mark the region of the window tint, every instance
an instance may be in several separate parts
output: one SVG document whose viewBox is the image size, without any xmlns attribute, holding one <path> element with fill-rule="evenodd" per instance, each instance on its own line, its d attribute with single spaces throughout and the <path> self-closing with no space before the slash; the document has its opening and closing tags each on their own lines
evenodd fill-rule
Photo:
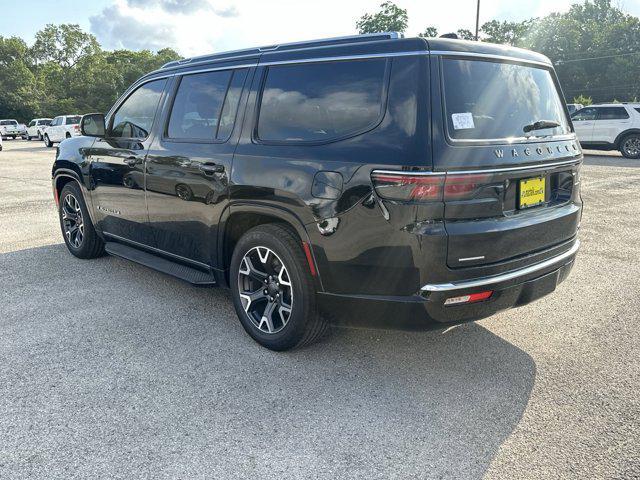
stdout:
<svg viewBox="0 0 640 480">
<path fill-rule="evenodd" d="M 167 134 L 169 138 L 180 139 L 214 140 L 217 136 L 223 104 L 233 71 L 217 71 L 198 74 L 185 75 L 181 80 L 173 105 L 168 125 Z"/>
<path fill-rule="evenodd" d="M 18 125 L 17 121 L 15 120 L 2 120 L 1 122 L 0 120 L 0 125 Z"/>
<path fill-rule="evenodd" d="M 80 121 L 81 117 L 79 116 L 67 116 L 65 122 L 66 126 L 67 125 L 77 124 L 81 122 Z"/>
<path fill-rule="evenodd" d="M 564 107 L 550 71 L 546 69 L 520 65 L 487 61 L 452 59 L 442 59 L 442 67 L 448 129 L 449 136 L 454 139 L 484 140 L 499 139 L 524 136 L 524 127 L 540 120 L 548 120 L 557 122 L 559 127 L 537 130 L 531 133 L 537 135 L 558 135 L 570 133 Z"/>
<path fill-rule="evenodd" d="M 597 113 L 597 109 L 588 107 L 580 110 L 575 113 L 571 118 L 575 121 L 588 121 L 595 120 Z"/>
<path fill-rule="evenodd" d="M 149 82 L 141 86 L 130 95 L 120 107 L 113 117 L 111 132 L 112 137 L 135 138 L 143 139 L 148 136 L 152 126 L 157 107 L 166 83 L 166 79 L 162 79 Z"/>
<path fill-rule="evenodd" d="M 601 107 L 597 108 L 598 116 L 597 120 L 606 120 L 627 119 L 630 117 L 624 107 Z"/>
<path fill-rule="evenodd" d="M 44 125 L 46 126 L 51 125 L 51 120 L 42 120 L 38 122 L 38 125 Z"/>
<path fill-rule="evenodd" d="M 244 70 L 236 70 L 230 82 L 223 107 L 216 137 L 217 139 L 224 140 L 230 136 L 234 125 L 240 97 L 244 84 L 247 72 L 245 68 Z"/>
<path fill-rule="evenodd" d="M 635 109 L 639 114 L 640 112 L 640 108 L 635 108 Z"/>
<path fill-rule="evenodd" d="M 261 140 L 294 142 L 330 140 L 359 131 L 372 126 L 379 119 L 382 109 L 386 63 L 385 59 L 332 62 L 269 67 L 262 95 L 258 124 L 258 136 Z"/>
</svg>

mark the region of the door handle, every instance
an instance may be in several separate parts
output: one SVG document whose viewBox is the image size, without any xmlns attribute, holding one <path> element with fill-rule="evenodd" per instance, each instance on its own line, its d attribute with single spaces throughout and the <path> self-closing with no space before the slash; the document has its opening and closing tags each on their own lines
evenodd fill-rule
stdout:
<svg viewBox="0 0 640 480">
<path fill-rule="evenodd" d="M 199 164 L 199 170 L 206 174 L 223 173 L 224 173 L 225 169 L 224 165 L 209 163 Z"/>
<path fill-rule="evenodd" d="M 125 158 L 123 161 L 130 166 L 135 166 L 138 162 L 138 158 L 134 156 L 132 156 Z"/>
</svg>

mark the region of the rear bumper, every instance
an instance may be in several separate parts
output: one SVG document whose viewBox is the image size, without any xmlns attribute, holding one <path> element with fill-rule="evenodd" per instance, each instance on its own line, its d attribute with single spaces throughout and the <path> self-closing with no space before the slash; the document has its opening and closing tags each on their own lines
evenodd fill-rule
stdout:
<svg viewBox="0 0 640 480">
<path fill-rule="evenodd" d="M 573 265 L 579 246 L 578 240 L 567 252 L 539 263 L 499 275 L 449 283 L 425 285 L 413 296 L 341 295 L 326 293 L 319 293 L 319 305 L 321 309 L 334 324 L 358 327 L 409 330 L 426 330 L 446 327 L 460 323 L 477 320 L 490 316 L 500 311 L 530 303 L 554 291 L 557 285 L 566 279 Z M 481 292 L 487 290 L 492 290 L 493 294 L 488 300 L 476 303 L 445 306 L 444 303 L 447 298 Z"/>
</svg>

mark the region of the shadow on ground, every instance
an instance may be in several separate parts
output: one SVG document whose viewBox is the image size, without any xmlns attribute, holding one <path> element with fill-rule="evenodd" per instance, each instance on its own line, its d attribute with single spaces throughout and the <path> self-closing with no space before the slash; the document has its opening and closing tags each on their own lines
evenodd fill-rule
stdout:
<svg viewBox="0 0 640 480">
<path fill-rule="evenodd" d="M 620 155 L 600 155 L 597 153 L 592 152 L 588 154 L 585 154 L 583 165 L 596 166 L 619 167 L 634 168 L 640 168 L 640 159 L 628 159 Z"/>
<path fill-rule="evenodd" d="M 175 279 L 113 257 L 83 262 L 70 256 L 61 244 L 0 255 L 1 286 L 0 345 L 0 439 L 0 478 L 41 477 L 270 478 L 481 478 L 501 445 L 517 425 L 528 402 L 536 374 L 535 364 L 527 354 L 475 323 L 439 332 L 409 333 L 362 330 L 337 330 L 318 344 L 299 351 L 279 354 L 260 348 L 242 331 L 226 291 L 194 288 Z"/>
</svg>

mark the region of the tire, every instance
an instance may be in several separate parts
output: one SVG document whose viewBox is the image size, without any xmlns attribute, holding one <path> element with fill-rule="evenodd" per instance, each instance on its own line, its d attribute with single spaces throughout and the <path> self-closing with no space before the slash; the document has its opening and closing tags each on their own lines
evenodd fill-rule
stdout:
<svg viewBox="0 0 640 480">
<path fill-rule="evenodd" d="M 282 351 L 301 347 L 311 343 L 319 338 L 326 332 L 327 324 L 317 310 L 315 288 L 308 264 L 299 239 L 287 227 L 276 224 L 268 224 L 255 227 L 244 234 L 237 243 L 232 256 L 230 270 L 230 281 L 234 307 L 244 329 L 259 344 L 271 350 Z M 271 312 L 269 320 L 264 314 L 267 310 Z M 255 298 L 249 300 L 248 292 Z M 251 262 L 251 268 L 247 262 L 246 257 Z"/>
<path fill-rule="evenodd" d="M 53 142 L 51 142 L 47 134 L 44 135 L 44 140 L 45 146 L 49 148 L 53 147 Z"/>
<path fill-rule="evenodd" d="M 104 243 L 100 237 L 96 233 L 81 192 L 80 186 L 75 182 L 70 182 L 65 185 L 60 194 L 59 205 L 59 217 L 62 234 L 66 245 L 70 253 L 75 256 L 82 259 L 88 259 L 100 257 L 104 254 Z M 76 227 L 75 231 L 73 228 L 74 224 Z M 74 220 L 74 217 L 80 220 Z"/>
<path fill-rule="evenodd" d="M 640 159 L 640 134 L 630 134 L 623 138 L 620 143 L 620 151 L 624 157 L 631 159 Z"/>
<path fill-rule="evenodd" d="M 25 135 L 23 138 L 24 140 L 31 141 L 32 137 L 28 135 Z"/>
<path fill-rule="evenodd" d="M 71 138 L 71 135 L 68 131 L 65 136 L 66 140 L 67 139 Z"/>
</svg>

